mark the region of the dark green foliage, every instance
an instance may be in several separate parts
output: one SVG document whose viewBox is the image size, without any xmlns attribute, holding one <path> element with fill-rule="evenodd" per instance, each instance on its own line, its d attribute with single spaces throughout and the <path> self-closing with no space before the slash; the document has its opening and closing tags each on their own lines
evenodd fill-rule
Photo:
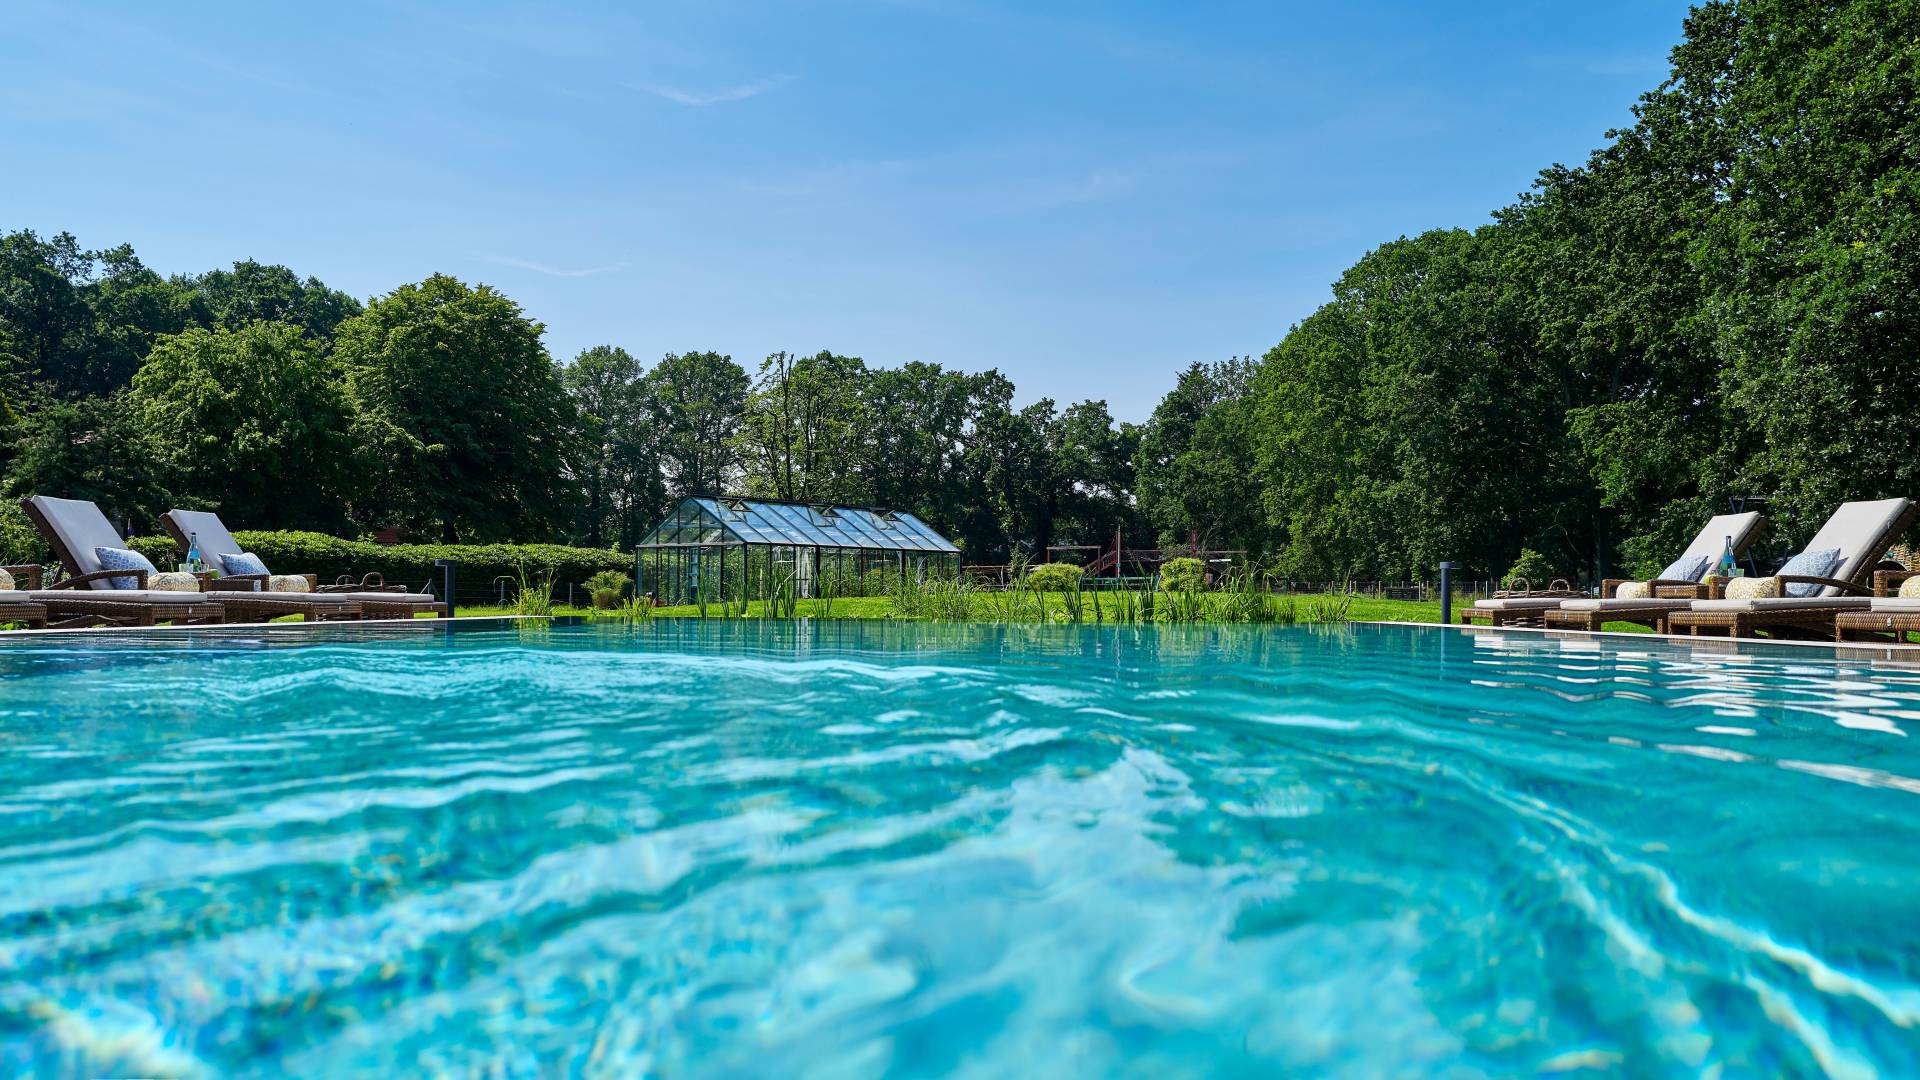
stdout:
<svg viewBox="0 0 1920 1080">
<path fill-rule="evenodd" d="M 297 325 L 259 321 L 237 331 L 195 329 L 160 340 L 133 381 L 130 403 L 157 462 L 173 487 L 232 519 L 254 526 L 338 529 L 345 525 L 344 498 L 351 485 L 350 409 L 342 386 L 310 337 Z"/>
<path fill-rule="evenodd" d="M 548 535 L 561 526 L 574 499 L 567 467 L 575 443 L 577 415 L 541 343 L 542 326 L 526 318 L 517 304 L 485 285 L 472 287 L 443 274 L 416 285 L 404 285 L 337 327 L 333 353 L 354 406 L 353 436 L 363 456 L 366 499 L 354 509 L 363 522 L 400 525 L 453 541 Z"/>
<path fill-rule="evenodd" d="M 583 351 L 572 364 L 560 369 L 559 377 L 579 413 L 581 438 L 575 461 L 582 494 L 572 535 L 589 547 L 631 547 L 665 512 L 669 504 L 662 468 L 662 427 L 653 395 L 657 387 L 637 360 L 621 347 L 597 346 Z"/>
<path fill-rule="evenodd" d="M 609 571 L 629 576 L 633 567 L 633 556 L 614 551 L 545 544 L 501 544 L 473 545 L 409 544 L 388 545 L 343 539 L 311 532 L 238 530 L 233 536 L 245 549 L 259 556 L 274 573 L 316 573 L 325 585 L 344 575 L 356 581 L 369 572 L 381 574 L 389 584 L 402 583 L 416 589 L 441 579 L 435 559 L 453 559 L 460 587 L 488 586 L 501 576 L 518 583 L 523 573 L 528 582 L 551 579 L 561 596 L 569 585 L 582 586 L 596 574 Z M 157 565 L 171 565 L 181 558 L 177 545 L 167 536 L 144 536 L 130 542 Z"/>
<path fill-rule="evenodd" d="M 1523 548 L 1501 580 L 1504 588 L 1517 588 L 1523 585 L 1538 589 L 1545 588 L 1554 575 L 1552 565 L 1547 558 L 1537 551 Z"/>
</svg>

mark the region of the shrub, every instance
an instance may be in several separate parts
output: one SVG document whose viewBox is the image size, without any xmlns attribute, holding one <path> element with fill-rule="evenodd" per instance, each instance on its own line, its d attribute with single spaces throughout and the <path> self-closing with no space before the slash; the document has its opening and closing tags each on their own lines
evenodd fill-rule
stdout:
<svg viewBox="0 0 1920 1080">
<path fill-rule="evenodd" d="M 1029 590 L 1043 592 L 1068 592 L 1077 590 L 1082 573 L 1082 567 L 1068 563 L 1048 563 L 1033 567 L 1028 571 L 1022 580 L 1024 587 Z"/>
<path fill-rule="evenodd" d="M 631 582 L 631 577 L 621 571 L 603 570 L 589 577 L 584 585 L 592 598 L 594 607 L 600 609 L 612 609 L 618 606 L 621 599 Z"/>
<path fill-rule="evenodd" d="M 1523 548 L 1512 566 L 1502 580 L 1503 587 L 1512 588 L 1516 579 L 1523 578 L 1535 588 L 1544 588 L 1549 580 L 1554 576 L 1552 569 L 1546 558 L 1538 552 L 1528 548 Z"/>
<path fill-rule="evenodd" d="M 300 531 L 238 531 L 234 537 L 244 549 L 257 554 L 274 573 L 314 573 L 327 585 L 344 576 L 356 581 L 368 573 L 378 573 L 390 584 L 403 584 L 415 589 L 441 581 L 441 570 L 433 564 L 437 558 L 454 562 L 459 592 L 464 596 L 492 590 L 498 577 L 519 581 L 551 580 L 557 594 L 564 596 L 569 585 L 580 587 L 596 574 L 607 570 L 629 575 L 634 565 L 633 556 L 616 551 L 547 544 L 444 545 L 420 544 L 385 545 Z M 177 564 L 181 555 L 170 537 L 135 537 L 129 544 L 160 567 Z"/>
<path fill-rule="evenodd" d="M 1169 560 L 1161 566 L 1159 577 L 1159 588 L 1164 591 L 1175 592 L 1202 591 L 1205 587 L 1205 565 L 1199 558 L 1183 557 Z"/>
</svg>

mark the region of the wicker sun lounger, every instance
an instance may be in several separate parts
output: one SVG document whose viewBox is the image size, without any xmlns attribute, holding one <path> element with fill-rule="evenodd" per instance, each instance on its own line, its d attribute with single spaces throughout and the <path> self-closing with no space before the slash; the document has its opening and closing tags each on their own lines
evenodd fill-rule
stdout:
<svg viewBox="0 0 1920 1080">
<path fill-rule="evenodd" d="M 1766 522 L 1759 513 L 1748 512 L 1715 516 L 1706 523 L 1681 555 L 1682 560 L 1697 557 L 1707 560 L 1700 581 L 1657 579 L 1646 582 L 1653 595 L 1642 598 L 1620 598 L 1615 594 L 1632 579 L 1608 579 L 1603 581 L 1599 598 L 1584 596 L 1481 601 L 1461 614 L 1462 624 L 1483 619 L 1493 626 L 1527 626 L 1596 631 L 1609 622 L 1630 622 L 1659 629 L 1668 613 L 1685 608 L 1692 599 L 1707 597 L 1706 573 L 1731 540 L 1736 556 L 1745 552 Z"/>
<path fill-rule="evenodd" d="M 1920 569 L 1897 571 L 1877 571 L 1874 575 L 1874 596 L 1870 599 L 1866 610 L 1839 613 L 1833 620 L 1836 640 L 1905 643 L 1910 633 L 1920 632 L 1920 597 L 1898 596 L 1899 585 L 1906 580 L 1920 575 Z"/>
<path fill-rule="evenodd" d="M 0 590 L 0 624 L 23 623 L 30 629 L 46 628 L 48 613 L 45 605 L 32 599 L 30 591 L 39 588 L 44 570 L 37 565 L 2 566 L 14 578 L 16 586 L 25 584 L 25 589 Z"/>
<path fill-rule="evenodd" d="M 1803 550 L 1838 549 L 1841 560 L 1830 576 L 1776 575 L 1781 594 L 1795 584 L 1814 588 L 1813 595 L 1734 599 L 1724 597 L 1724 586 L 1717 586 L 1714 597 L 1692 602 L 1687 609 L 1670 614 L 1666 623 L 1670 633 L 1750 637 L 1763 630 L 1771 636 L 1834 638 L 1841 615 L 1870 611 L 1872 586 L 1868 584 L 1883 553 L 1920 520 L 1920 505 L 1904 498 L 1842 504 Z"/>
<path fill-rule="evenodd" d="M 448 605 L 428 593 L 410 593 L 402 586 L 386 587 L 372 574 L 356 584 L 321 586 L 315 574 L 304 574 L 308 584 L 306 593 L 253 591 L 254 596 L 308 599 L 316 602 L 341 601 L 357 604 L 366 618 L 410 618 L 422 612 L 445 618 Z M 223 555 L 236 555 L 245 551 L 216 513 L 173 509 L 162 516 L 162 524 L 183 554 L 194 541 L 204 556 L 217 565 Z M 265 590 L 271 575 L 229 575 L 218 578 L 220 589 Z"/>
<path fill-rule="evenodd" d="M 270 594 L 161 591 L 147 589 L 147 574 L 141 570 L 103 570 L 96 554 L 95 547 L 125 547 L 126 541 L 92 502 L 35 496 L 20 504 L 69 574 L 59 582 L 28 593 L 32 601 L 48 605 L 50 626 L 119 625 L 153 625 L 157 623 L 257 622 L 295 614 L 309 619 L 359 617 L 362 611 L 348 598 L 281 598 Z M 134 578 L 134 588 L 115 588 L 114 579 Z"/>
</svg>

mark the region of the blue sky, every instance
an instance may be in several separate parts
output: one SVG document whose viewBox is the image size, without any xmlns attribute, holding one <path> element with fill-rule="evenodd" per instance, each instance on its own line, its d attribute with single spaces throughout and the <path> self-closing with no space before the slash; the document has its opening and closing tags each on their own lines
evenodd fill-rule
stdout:
<svg viewBox="0 0 1920 1080">
<path fill-rule="evenodd" d="M 40 4 L 0 0 L 0 227 L 73 232 L 89 247 L 128 241 L 161 272 L 199 271 L 244 258 L 283 263 L 366 299 L 437 271 L 496 285 L 544 324 L 555 356 L 614 342 L 649 360 L 668 350 L 720 349 L 751 367 L 768 351 L 832 349 L 887 366 L 914 359 L 1009 373 L 1026 399 L 1104 397 L 1121 418 L 1142 419 L 1185 364 L 1265 351 L 1325 298 L 1337 273 L 1378 242 L 1433 227 L 1481 224 L 1553 161 L 1579 162 L 1661 77 L 1687 5 L 1636 0 L 1607 4 L 993 3 L 959 0 L 543 6 L 495 4 Z"/>
</svg>

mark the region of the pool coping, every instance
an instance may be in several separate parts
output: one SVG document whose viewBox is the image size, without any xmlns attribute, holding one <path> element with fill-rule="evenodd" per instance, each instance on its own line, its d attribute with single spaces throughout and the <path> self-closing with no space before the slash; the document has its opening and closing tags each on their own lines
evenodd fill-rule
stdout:
<svg viewBox="0 0 1920 1080">
<path fill-rule="evenodd" d="M 580 616 L 487 615 L 432 618 L 409 617 L 331 621 L 211 623 L 155 626 L 102 626 L 15 630 L 0 632 L 0 642 L 21 638 L 69 635 L 180 633 L 201 633 L 226 630 L 265 630 L 307 632 L 353 627 L 384 627 L 416 625 L 427 629 L 459 623 L 498 622 L 532 620 L 549 621 L 584 618 Z"/>
<path fill-rule="evenodd" d="M 1353 625 L 1390 626 L 1419 626 L 1470 634 L 1526 634 L 1552 638 L 1577 640 L 1601 638 L 1617 641 L 1655 641 L 1674 644 L 1734 646 L 1799 647 L 1832 650 L 1874 650 L 1911 656 L 1920 652 L 1920 643 L 1826 641 L 1762 638 L 1738 638 L 1722 636 L 1645 633 L 1622 631 L 1591 631 L 1534 627 L 1402 622 L 1387 620 L 1354 620 Z"/>
</svg>

